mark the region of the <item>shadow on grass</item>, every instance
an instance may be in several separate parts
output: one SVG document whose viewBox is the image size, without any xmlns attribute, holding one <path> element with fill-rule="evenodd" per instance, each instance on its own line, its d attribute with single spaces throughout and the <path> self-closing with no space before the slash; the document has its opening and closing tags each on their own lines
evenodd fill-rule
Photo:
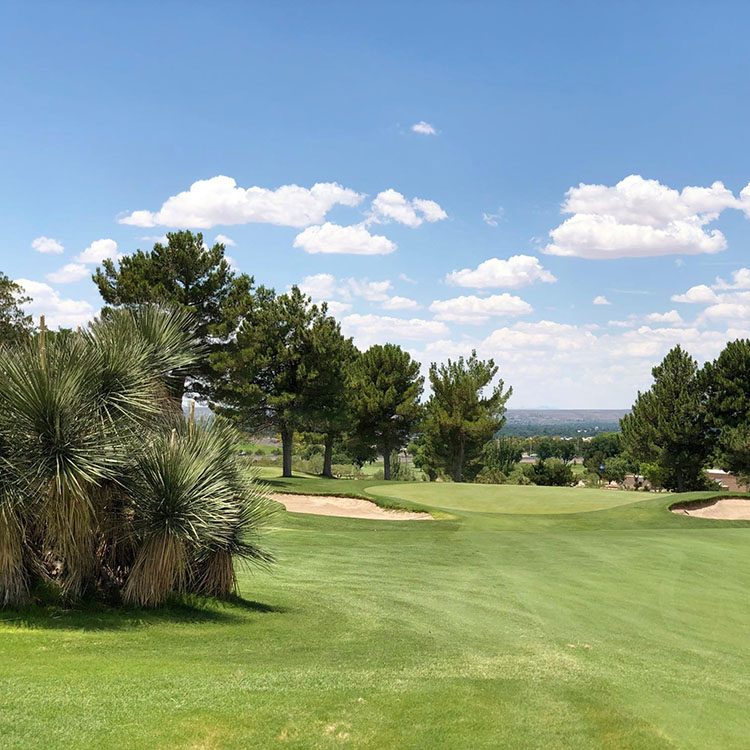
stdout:
<svg viewBox="0 0 750 750">
<path fill-rule="evenodd" d="M 35 604 L 19 609 L 0 610 L 0 627 L 7 625 L 21 628 L 96 631 L 115 631 L 139 628 L 156 624 L 231 624 L 246 621 L 248 613 L 284 613 L 284 608 L 235 596 L 225 601 L 188 597 L 171 599 L 164 607 L 149 609 L 110 605 L 99 602 L 85 602 L 67 607 L 59 604 Z"/>
</svg>

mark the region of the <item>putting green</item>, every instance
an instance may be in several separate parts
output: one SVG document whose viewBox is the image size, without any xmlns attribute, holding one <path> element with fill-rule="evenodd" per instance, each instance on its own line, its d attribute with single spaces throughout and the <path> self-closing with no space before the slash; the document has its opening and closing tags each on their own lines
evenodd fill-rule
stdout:
<svg viewBox="0 0 750 750">
<path fill-rule="evenodd" d="M 613 490 L 505 485 L 487 485 L 440 483 L 392 483 L 368 487 L 366 493 L 382 497 L 395 497 L 439 509 L 502 514 L 529 514 L 536 515 L 580 513 L 617 507 L 641 501 L 648 497 L 640 493 Z"/>
</svg>

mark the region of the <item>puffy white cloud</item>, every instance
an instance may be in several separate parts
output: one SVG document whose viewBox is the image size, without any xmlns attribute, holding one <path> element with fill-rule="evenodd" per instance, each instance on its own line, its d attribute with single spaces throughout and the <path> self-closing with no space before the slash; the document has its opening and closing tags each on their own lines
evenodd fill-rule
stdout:
<svg viewBox="0 0 750 750">
<path fill-rule="evenodd" d="M 395 295 L 383 301 L 382 308 L 386 310 L 396 311 L 397 310 L 404 310 L 417 309 L 419 305 L 416 300 L 401 296 Z"/>
<path fill-rule="evenodd" d="M 350 310 L 352 306 L 349 302 L 359 299 L 369 302 L 381 303 L 383 309 L 394 310 L 417 309 L 418 303 L 412 299 L 400 296 L 391 296 L 392 284 L 389 280 L 373 281 L 366 279 L 347 278 L 339 280 L 333 274 L 322 273 L 306 276 L 298 286 L 303 293 L 307 294 L 315 301 L 328 301 L 330 311 L 335 314 L 335 310 L 341 311 Z M 331 300 L 339 300 L 335 305 Z"/>
<path fill-rule="evenodd" d="M 80 263 L 70 263 L 65 265 L 56 271 L 49 273 L 46 278 L 54 283 L 70 283 L 79 281 L 90 276 L 92 271 L 85 265 Z"/>
<path fill-rule="evenodd" d="M 326 301 L 328 309 L 328 313 L 337 318 L 352 310 L 352 304 L 333 300 Z"/>
<path fill-rule="evenodd" d="M 56 239 L 44 236 L 41 236 L 34 239 L 31 244 L 31 247 L 39 253 L 48 254 L 60 254 L 64 252 L 64 246 Z"/>
<path fill-rule="evenodd" d="M 222 234 L 217 234 L 214 239 L 214 243 L 222 244 L 227 247 L 235 247 L 237 243 L 231 238 L 226 235 Z"/>
<path fill-rule="evenodd" d="M 606 305 L 610 305 L 611 303 L 606 296 L 602 295 L 595 296 L 592 301 L 592 304 L 597 306 Z"/>
<path fill-rule="evenodd" d="M 359 347 L 366 348 L 375 343 L 406 341 L 422 341 L 441 338 L 449 335 L 449 330 L 445 323 L 439 321 L 416 318 L 405 319 L 371 314 L 358 314 L 354 313 L 344 317 L 341 321 L 342 329 L 347 336 L 352 336 Z"/>
<path fill-rule="evenodd" d="M 36 317 L 45 315 L 47 327 L 54 328 L 62 327 L 73 328 L 87 324 L 98 313 L 88 301 L 62 298 L 58 292 L 49 285 L 44 283 L 22 278 L 16 280 L 28 296 L 32 298 L 32 302 L 28 303 L 25 307 L 27 313 Z"/>
<path fill-rule="evenodd" d="M 363 198 L 361 194 L 335 183 L 316 183 L 310 189 L 294 185 L 285 185 L 273 190 L 259 187 L 241 188 L 232 177 L 220 175 L 208 179 L 195 181 L 189 189 L 167 199 L 158 211 L 138 210 L 120 219 L 120 223 L 143 227 L 165 226 L 174 227 L 209 228 L 218 225 L 232 225 L 250 223 L 266 223 L 300 228 L 323 222 L 328 212 L 336 205 L 357 206 Z"/>
<path fill-rule="evenodd" d="M 109 238 L 105 238 L 94 241 L 78 255 L 76 259 L 79 263 L 98 264 L 107 259 L 118 259 L 118 247 L 117 242 Z"/>
<path fill-rule="evenodd" d="M 436 201 L 419 198 L 407 199 L 404 195 L 393 189 L 388 189 L 377 194 L 371 205 L 369 221 L 377 223 L 386 223 L 390 221 L 394 221 L 413 228 L 419 226 L 426 221 L 431 223 L 446 219 L 448 215 Z"/>
<path fill-rule="evenodd" d="M 679 313 L 675 309 L 664 313 L 651 313 L 646 316 L 646 321 L 654 323 L 663 323 L 671 325 L 682 325 L 684 322 Z"/>
<path fill-rule="evenodd" d="M 481 263 L 474 269 L 466 268 L 449 273 L 446 277 L 447 283 L 458 286 L 480 289 L 489 288 L 518 288 L 530 285 L 536 282 L 552 283 L 557 281 L 556 277 L 542 266 L 538 258 L 526 255 L 515 255 L 507 259 L 491 258 Z"/>
<path fill-rule="evenodd" d="M 431 124 L 424 121 L 419 121 L 411 126 L 412 132 L 423 135 L 437 135 L 437 131 Z"/>
<path fill-rule="evenodd" d="M 750 320 L 750 300 L 744 300 L 736 298 L 728 298 L 707 307 L 703 312 L 699 322 L 706 322 L 746 320 Z"/>
<path fill-rule="evenodd" d="M 294 247 L 303 249 L 306 253 L 315 254 L 319 253 L 332 254 L 383 255 L 396 251 L 397 245 L 385 236 L 371 234 L 366 227 L 362 225 L 342 226 L 327 222 L 321 225 L 309 227 L 296 236 L 294 243 Z"/>
<path fill-rule="evenodd" d="M 732 282 L 727 282 L 721 278 L 717 278 L 713 288 L 723 290 L 727 290 L 740 289 L 738 290 L 750 289 L 750 269 L 746 268 L 740 268 L 732 273 Z"/>
<path fill-rule="evenodd" d="M 571 216 L 550 232 L 551 241 L 543 250 L 549 254 L 597 259 L 656 256 L 674 254 L 716 253 L 727 247 L 724 235 L 717 229 L 707 230 L 706 226 L 728 208 L 742 208 L 742 203 L 720 182 L 715 182 L 709 187 L 686 187 L 680 192 L 653 180 L 647 180 L 638 175 L 629 175 L 614 186 L 582 183 L 568 191 L 562 210 Z"/>
<path fill-rule="evenodd" d="M 716 293 L 707 285 L 701 284 L 689 288 L 685 293 L 673 295 L 670 299 L 675 302 L 693 304 L 709 304 L 718 301 Z"/>
<path fill-rule="evenodd" d="M 504 293 L 487 297 L 479 297 L 474 295 L 462 296 L 440 301 L 433 301 L 429 308 L 438 320 L 475 324 L 481 324 L 493 317 L 512 317 L 532 313 L 533 307 L 519 297 Z"/>
</svg>

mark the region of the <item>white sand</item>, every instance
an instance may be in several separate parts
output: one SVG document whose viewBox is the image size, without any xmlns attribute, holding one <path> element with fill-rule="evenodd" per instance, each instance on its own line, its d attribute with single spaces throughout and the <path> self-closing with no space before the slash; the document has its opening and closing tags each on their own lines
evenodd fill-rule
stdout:
<svg viewBox="0 0 750 750">
<path fill-rule="evenodd" d="M 725 520 L 750 520 L 750 499 L 740 498 L 722 498 L 704 506 L 697 506 L 689 508 L 682 508 L 678 507 L 672 508 L 672 512 L 695 517 Z"/>
<path fill-rule="evenodd" d="M 272 499 L 284 505 L 288 512 L 355 518 L 392 521 L 415 520 L 432 520 L 432 516 L 428 513 L 385 509 L 368 500 L 344 497 L 271 493 Z"/>
</svg>

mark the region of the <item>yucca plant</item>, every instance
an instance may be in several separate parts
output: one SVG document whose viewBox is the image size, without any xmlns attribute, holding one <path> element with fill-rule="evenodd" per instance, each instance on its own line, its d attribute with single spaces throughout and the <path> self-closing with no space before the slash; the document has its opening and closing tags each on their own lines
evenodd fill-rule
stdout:
<svg viewBox="0 0 750 750">
<path fill-rule="evenodd" d="M 199 425 L 183 420 L 177 386 L 183 371 L 201 356 L 187 315 L 147 306 L 142 309 L 111 311 L 84 331 L 49 334 L 42 324 L 38 335 L 0 350 L 0 607 L 24 602 L 35 577 L 47 577 L 69 600 L 80 596 L 87 589 L 113 588 L 122 591 L 125 601 L 147 606 L 159 604 L 172 592 L 189 591 L 224 594 L 234 586 L 233 555 L 267 561 L 269 556 L 251 538 L 269 514 L 263 491 L 242 474 L 232 447 L 236 438 L 223 425 Z"/>
<path fill-rule="evenodd" d="M 148 446 L 138 455 L 125 488 L 133 507 L 134 529 L 139 548 L 124 591 L 125 602 L 147 606 L 159 605 L 173 591 L 226 595 L 233 591 L 235 582 L 233 560 L 234 555 L 267 563 L 272 557 L 259 547 L 250 534 L 257 534 L 273 512 L 263 490 L 243 478 L 232 448 L 233 437 L 229 429 L 218 422 L 198 424 L 181 419 L 175 422 L 171 432 L 156 435 Z"/>
</svg>

